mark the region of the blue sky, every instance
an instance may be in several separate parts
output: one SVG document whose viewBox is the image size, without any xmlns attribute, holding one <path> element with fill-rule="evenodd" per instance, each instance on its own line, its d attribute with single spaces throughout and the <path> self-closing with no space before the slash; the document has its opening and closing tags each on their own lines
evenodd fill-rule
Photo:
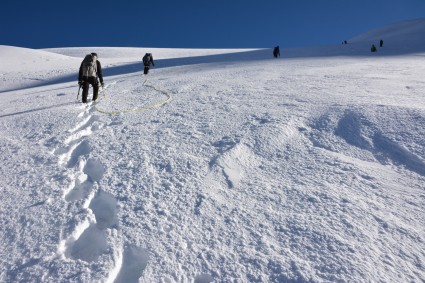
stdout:
<svg viewBox="0 0 425 283">
<path fill-rule="evenodd" d="M 97 46 L 159 47 L 180 48 L 243 48 L 272 47 L 276 45 L 283 47 L 298 47 L 334 44 L 381 26 L 405 20 L 425 17 L 425 0 L 260 0 L 161 0 L 155 1 L 133 0 L 108 0 L 66 1 L 54 0 L 27 1 L 18 0 L 14 1 L 1 1 L 0 12 L 0 44 L 33 48 Z"/>
</svg>

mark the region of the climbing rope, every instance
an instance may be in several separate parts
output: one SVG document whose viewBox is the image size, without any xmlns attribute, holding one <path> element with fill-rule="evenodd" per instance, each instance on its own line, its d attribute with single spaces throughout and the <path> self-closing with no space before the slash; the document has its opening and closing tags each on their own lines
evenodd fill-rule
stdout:
<svg viewBox="0 0 425 283">
<path fill-rule="evenodd" d="M 123 113 L 136 112 L 143 111 L 151 109 L 160 107 L 169 102 L 172 98 L 170 94 L 166 91 L 147 83 L 147 79 L 143 84 L 143 86 L 149 87 L 159 92 L 160 92 L 166 96 L 166 99 L 156 104 L 148 106 L 140 107 L 134 109 L 115 111 L 107 111 L 103 109 L 99 108 L 95 103 L 94 108 L 99 112 L 105 114 L 114 115 L 118 115 Z M 106 95 L 102 96 L 103 99 L 107 99 L 109 97 L 105 94 Z M 100 98 L 99 101 L 101 100 Z"/>
</svg>

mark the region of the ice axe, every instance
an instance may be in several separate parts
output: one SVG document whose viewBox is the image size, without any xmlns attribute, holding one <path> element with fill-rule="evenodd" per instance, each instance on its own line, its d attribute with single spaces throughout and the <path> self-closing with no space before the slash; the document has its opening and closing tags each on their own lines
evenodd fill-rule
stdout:
<svg viewBox="0 0 425 283">
<path fill-rule="evenodd" d="M 81 87 L 81 84 L 79 84 L 79 87 L 77 97 L 77 102 L 79 99 L 79 95 Z"/>
</svg>

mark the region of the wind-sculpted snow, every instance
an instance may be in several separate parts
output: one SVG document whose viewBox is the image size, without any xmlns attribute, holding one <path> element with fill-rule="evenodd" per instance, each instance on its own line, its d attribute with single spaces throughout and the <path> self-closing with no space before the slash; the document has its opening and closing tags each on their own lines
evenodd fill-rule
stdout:
<svg viewBox="0 0 425 283">
<path fill-rule="evenodd" d="M 407 169 L 411 170 L 421 175 L 425 176 L 425 161 L 421 156 L 411 152 L 408 148 L 399 144 L 396 140 L 403 138 L 403 136 L 399 136 L 392 138 L 386 136 L 385 133 L 360 113 L 357 113 L 352 110 L 347 110 L 341 114 L 338 109 L 335 113 L 330 113 L 323 116 L 313 123 L 313 128 L 316 127 L 311 139 L 316 145 L 330 150 L 341 151 L 338 145 L 342 143 L 336 139 L 343 138 L 342 145 L 347 144 L 359 148 L 358 152 L 364 153 L 358 158 L 374 158 L 378 161 L 384 164 L 391 162 L 398 165 L 403 165 Z M 320 143 L 322 139 L 321 134 L 332 135 L 332 129 L 335 135 L 332 144 L 327 144 Z M 336 125 L 332 125 L 332 122 L 329 117 L 337 115 L 342 115 L 339 119 Z M 396 114 L 400 116 L 412 114 L 400 112 Z M 404 124 L 403 127 L 412 128 L 412 126 Z M 413 119 L 406 119 L 409 121 L 417 121 L 417 118 Z M 329 137 L 325 137 L 326 141 L 329 142 Z M 424 120 L 425 116 L 420 119 Z"/>
<path fill-rule="evenodd" d="M 422 53 L 393 57 L 364 54 L 353 46 L 338 46 L 321 50 L 333 56 L 306 59 L 295 51 L 281 49 L 282 58 L 275 59 L 265 50 L 241 52 L 237 55 L 210 51 L 176 50 L 167 57 L 168 50 L 158 50 L 158 65 L 145 77 L 140 67 L 139 49 L 101 48 L 98 55 L 112 72 L 105 72 L 105 85 L 97 102 L 92 102 L 90 88 L 88 105 L 76 101 L 78 89 L 75 80 L 80 61 L 69 58 L 89 52 L 87 48 L 55 49 L 61 55 L 35 50 L 25 55 L 46 66 L 21 70 L 0 71 L 3 80 L 0 125 L 1 178 L 0 233 L 0 281 L 5 282 L 267 282 L 423 282 L 425 278 L 425 141 L 425 108 L 423 104 L 425 64 Z M 60 81 L 51 75 L 48 65 L 66 72 L 69 79 Z M 355 56 L 338 58 L 333 51 L 349 47 Z M 173 98 L 163 105 L 165 93 Z M 20 71 L 23 79 L 15 79 Z M 27 78 L 42 79 L 31 82 Z"/>
</svg>

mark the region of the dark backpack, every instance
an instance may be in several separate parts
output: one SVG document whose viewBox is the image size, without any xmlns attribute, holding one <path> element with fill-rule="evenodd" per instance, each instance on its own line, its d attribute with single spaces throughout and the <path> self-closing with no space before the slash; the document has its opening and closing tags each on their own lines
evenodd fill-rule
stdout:
<svg viewBox="0 0 425 283">
<path fill-rule="evenodd" d="M 279 47 L 275 47 L 273 51 L 274 58 L 275 57 L 277 57 L 278 56 L 280 52 L 279 51 Z"/>
<path fill-rule="evenodd" d="M 97 77 L 97 58 L 91 54 L 87 54 L 89 55 L 86 55 L 82 63 L 82 73 L 83 77 Z"/>
<path fill-rule="evenodd" d="M 143 61 L 144 65 L 150 65 L 151 57 L 152 56 L 148 53 L 143 57 Z"/>
</svg>

